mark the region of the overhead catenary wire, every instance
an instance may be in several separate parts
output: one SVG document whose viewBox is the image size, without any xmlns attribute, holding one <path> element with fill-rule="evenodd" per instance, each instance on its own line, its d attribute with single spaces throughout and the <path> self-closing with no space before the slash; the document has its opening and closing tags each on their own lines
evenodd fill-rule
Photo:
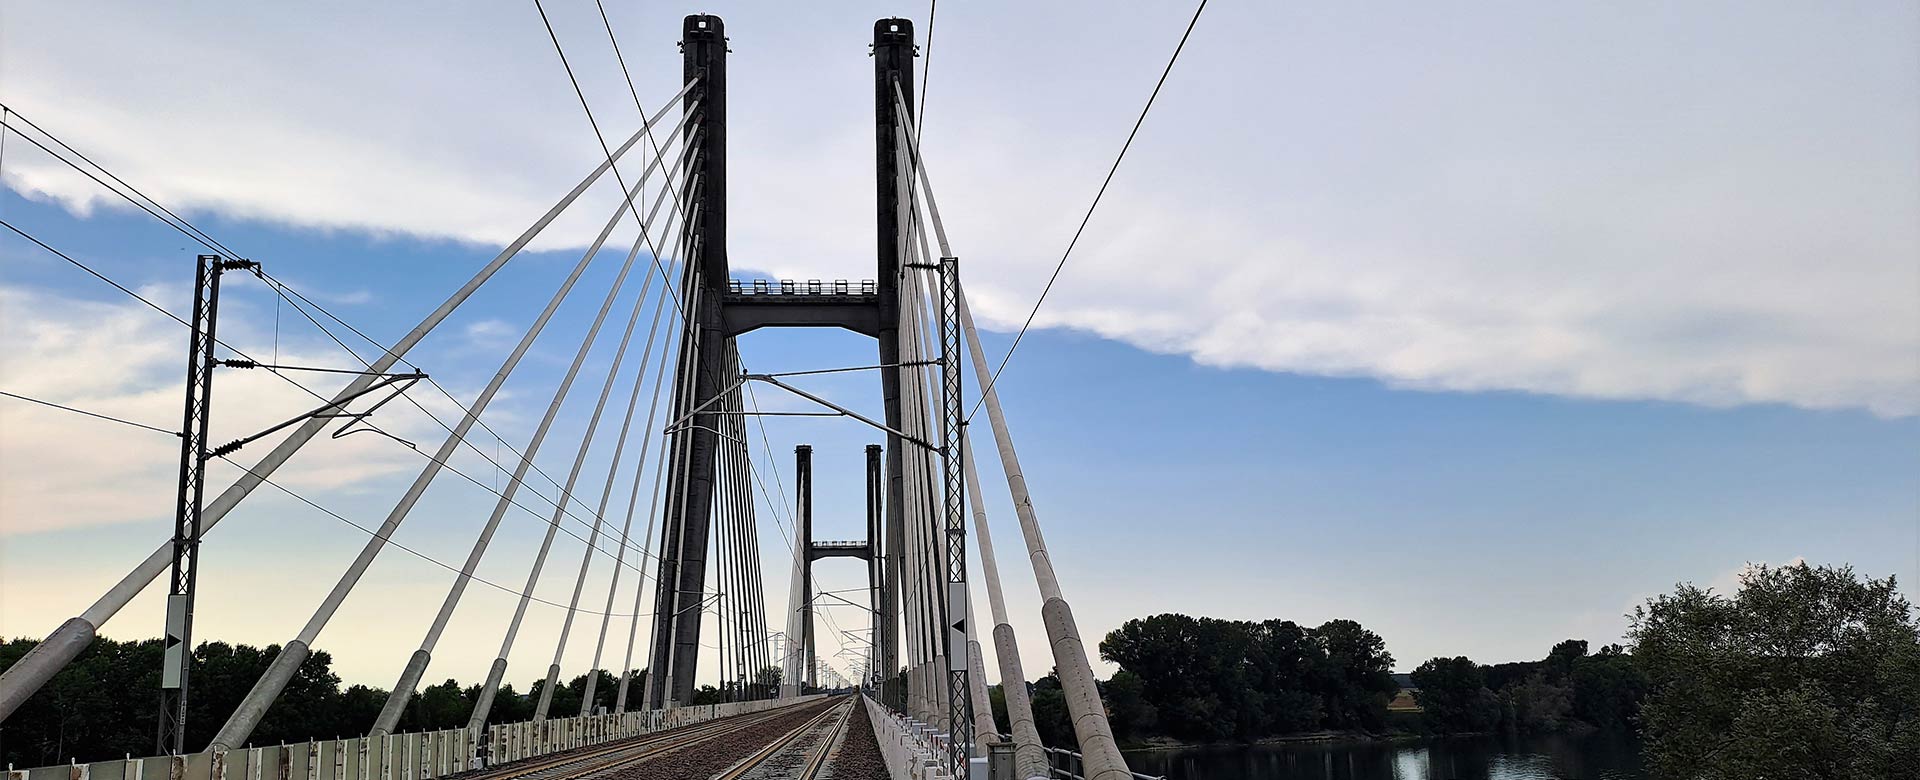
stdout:
<svg viewBox="0 0 1920 780">
<path fill-rule="evenodd" d="M 19 133 L 21 137 L 82 174 L 209 250 L 221 253 L 233 259 L 248 259 L 212 237 L 109 170 L 18 112 L 8 107 L 0 106 L 0 122 L 4 122 L 4 115 L 10 114 L 70 153 L 76 156 L 132 193 L 139 196 L 139 200 L 109 184 L 96 175 L 54 151 L 38 141 L 8 124 L 7 128 Z"/>
<path fill-rule="evenodd" d="M 286 302 L 338 346 L 363 365 L 370 365 L 369 361 L 354 350 L 304 308 L 310 307 L 384 352 L 390 348 L 374 339 L 289 285 L 262 270 L 257 274 L 284 295 L 290 295 Z M 506 443 L 503 437 L 482 418 L 475 423 L 517 459 L 527 460 L 525 453 Z M 452 426 L 437 414 L 409 394 L 403 394 L 403 398 L 444 430 L 452 430 Z M 466 444 L 468 449 L 501 471 L 507 470 L 498 454 L 489 454 L 468 440 Z M 423 376 L 427 384 L 457 406 L 463 406 L 467 403 L 459 399 L 431 376 Z M 530 469 L 543 478 L 555 489 L 561 484 L 535 462 Z M 419 365 L 403 358 L 399 362 L 420 371 Z M 536 491 L 535 495 L 552 504 L 552 499 Z M 569 513 L 568 517 L 578 520 L 577 516 Z M 581 503 L 580 509 L 587 508 Z"/>
<path fill-rule="evenodd" d="M 371 537 L 380 536 L 377 531 L 352 520 L 269 478 L 260 477 L 262 482 L 290 497 L 310 507 Z M 461 570 L 453 566 L 388 537 L 381 537 L 389 544 L 415 557 L 439 567 L 457 573 Z M 522 596 L 526 593 L 475 575 L 474 580 L 510 595 Z M 567 605 L 534 596 L 532 600 L 541 604 L 565 610 Z M 246 467 L 226 456 L 220 456 L 221 460 L 242 471 L 249 471 Z M 611 617 L 634 617 L 634 615 L 619 613 Z M 647 617 L 650 613 L 640 613 L 638 617 Z"/>
<path fill-rule="evenodd" d="M 540 0 L 534 0 L 534 4 L 552 44 L 594 134 L 622 191 L 626 191 L 623 178 L 614 162 L 615 157 L 591 109 L 563 47 Z M 666 271 L 659 261 L 657 249 L 649 239 L 649 248 L 654 254 L 654 269 L 667 281 Z M 661 153 L 658 144 L 652 141 L 649 122 L 644 122 L 640 132 L 654 148 L 656 155 Z M 637 223 L 642 221 L 637 208 L 629 195 L 625 204 Z M 686 307 L 678 296 L 673 296 L 675 308 L 686 317 Z M 681 218 L 683 222 L 688 219 L 676 196 L 676 210 L 682 210 Z M 691 88 L 694 84 L 690 81 L 683 90 Z M 636 91 L 635 102 L 639 105 Z"/>
<path fill-rule="evenodd" d="M 19 119 L 61 148 L 84 161 L 116 184 L 126 188 L 126 192 L 110 184 L 97 175 L 29 136 L 23 133 L 22 137 L 76 171 L 87 176 L 97 183 L 158 220 L 212 251 L 221 252 L 229 256 L 244 259 L 242 255 L 195 225 L 127 181 L 55 135 L 34 123 L 28 118 L 9 108 L 6 112 Z M 370 343 L 384 351 L 389 350 L 386 346 L 373 339 L 327 309 L 278 279 L 273 279 L 263 271 L 255 270 L 256 275 L 261 277 L 264 282 L 271 279 L 270 283 L 282 295 L 290 293 Z M 444 428 L 451 429 L 448 425 L 430 410 L 407 394 L 406 399 L 422 412 Z M 457 404 L 463 403 L 430 376 L 425 377 L 429 386 L 433 387 L 449 400 Z M 651 123 L 643 123 L 642 130 L 655 150 L 657 155 L 660 151 L 660 146 L 651 133 Z M 314 320 L 314 324 L 348 352 L 358 358 L 356 354 L 322 325 Z M 559 483 L 536 465 L 534 471 L 546 479 L 555 487 L 559 487 Z M 500 435 L 483 421 L 478 421 L 479 425 L 498 440 Z M 469 444 L 469 449 L 484 458 L 488 458 L 485 452 Z M 419 371 L 418 366 L 402 359 L 402 363 Z M 602 149 L 606 152 L 606 142 L 602 136 L 601 141 Z M 5 133 L 0 133 L 0 144 L 3 144 Z M 495 460 L 490 458 L 496 467 L 504 468 Z M 620 179 L 619 172 L 615 168 L 616 179 Z M 308 390 L 309 394 L 319 397 L 317 393 Z M 640 105 L 636 95 L 636 108 Z M 133 294 L 122 286 L 121 290 Z M 276 348 L 277 344 L 277 319 L 276 321 Z M 157 310 L 170 314 L 156 306 Z M 599 136 L 597 125 L 594 132 Z M 676 208 L 678 208 L 678 199 L 676 194 Z M 20 131 L 7 125 L 16 132 Z M 139 200 L 132 196 L 139 195 Z M 314 319 L 309 315 L 308 320 Z M 650 243 L 649 248 L 653 249 Z"/>
<path fill-rule="evenodd" d="M 88 175 L 98 183 L 119 195 L 144 211 L 214 251 L 221 251 L 237 257 L 238 255 L 222 243 L 180 218 L 162 204 L 147 198 L 152 204 L 151 208 L 112 187 L 71 161 L 64 158 L 33 139 L 23 135 L 28 140 L 80 172 Z M 55 248 L 11 223 L 0 219 L 0 224 L 22 237 L 106 283 L 187 328 L 192 326 L 177 315 L 90 266 Z M 330 312 L 325 312 L 324 308 L 282 281 L 273 278 L 263 272 L 255 271 L 256 275 L 260 276 L 279 292 L 290 293 L 300 301 L 326 313 L 328 317 L 348 328 L 384 351 L 391 351 L 387 347 L 374 340 Z M 99 168 L 101 172 L 144 198 L 148 197 L 107 169 L 99 166 L 86 156 L 36 125 L 32 125 L 35 129 L 45 134 L 57 144 Z M 300 304 L 289 301 L 301 314 L 350 355 L 363 364 L 370 366 L 369 362 L 362 358 L 310 314 L 301 309 Z M 269 369 L 271 373 L 292 384 L 316 399 L 326 400 L 325 396 L 281 373 L 282 367 L 257 361 L 260 367 Z M 451 426 L 407 393 L 403 392 L 399 394 L 421 412 L 445 429 L 452 430 Z M 434 387 L 457 405 L 460 401 L 430 377 L 425 377 L 430 386 Z M 497 467 L 501 467 L 497 460 L 469 442 L 468 448 Z M 235 354 L 247 359 L 252 360 L 245 352 L 224 341 L 218 341 L 220 345 Z M 192 228 L 192 232 L 173 223 L 154 210 L 156 209 Z M 385 433 L 379 426 L 371 422 L 362 420 L 362 424 L 378 432 Z M 400 362 L 418 370 L 418 365 L 401 359 Z M 463 472 L 453 468 L 455 473 L 472 480 Z M 560 483 L 548 476 L 549 481 L 557 488 Z M 475 421 L 484 428 L 488 428 L 483 421 Z M 535 471 L 547 476 L 535 465 Z M 33 124 L 22 116 L 20 120 Z M 578 518 L 569 512 L 568 517 Z M 542 499 L 547 497 L 536 492 Z"/>
<path fill-rule="evenodd" d="M 245 260 L 242 255 L 59 137 L 18 112 L 0 104 L 0 120 L 7 114 L 15 117 L 68 153 L 73 155 L 98 171 L 98 175 L 35 139 L 21 132 L 22 137 L 59 161 L 158 220 L 210 250 Z M 289 293 L 385 352 L 388 348 L 286 283 L 257 268 L 252 273 L 274 288 L 282 301 Z M 64 258 L 185 325 L 183 320 L 99 273 L 56 251 Z M 365 365 L 366 361 L 309 314 L 307 319 L 338 345 Z M 408 394 L 402 393 L 406 400 L 442 427 L 451 431 L 451 426 Z M 457 405 L 463 403 L 430 376 L 424 376 L 428 384 Z M 9 224 L 9 228 L 53 252 L 50 247 Z M 475 453 L 501 467 L 498 462 L 476 447 L 469 446 Z M 560 484 L 536 466 L 534 470 L 556 487 Z M 500 435 L 483 421 L 477 421 L 480 426 L 498 439 Z M 402 358 L 398 361 L 420 372 L 420 366 Z M 278 319 L 276 315 L 275 349 L 278 345 Z M 324 398 L 310 389 L 301 388 L 316 398 Z M 19 129 L 7 124 L 4 129 L 19 133 Z M 4 143 L 5 132 L 0 132 L 0 148 Z M 101 174 L 119 186 L 108 184 Z M 380 429 L 371 423 L 364 423 L 375 430 Z M 645 128 L 651 140 L 650 125 Z"/>
<path fill-rule="evenodd" d="M 496 443 L 515 455 L 517 463 L 509 480 L 509 486 L 526 486 L 525 470 L 530 469 L 544 477 L 556 489 L 562 486 L 559 481 L 546 474 L 528 454 L 506 443 L 503 438 L 495 434 Z M 447 462 L 440 464 L 456 475 L 498 497 L 507 497 L 512 506 L 543 522 L 554 522 L 525 504 L 511 499 L 512 491 L 504 492 L 498 484 L 484 483 Z M 299 301 L 289 300 L 289 305 L 364 365 L 372 365 L 345 345 L 341 340 L 304 309 Z M 490 454 L 478 448 L 469 437 L 462 437 L 462 444 L 496 469 L 496 474 L 508 471 L 497 454 Z M 400 393 L 401 397 L 443 429 L 451 433 L 454 428 L 408 393 Z M 531 493 L 548 505 L 562 506 L 561 502 L 536 490 Z M 561 527 L 560 531 L 585 544 L 586 538 L 571 530 Z M 563 516 L 585 526 L 586 521 L 568 509 Z M 456 404 L 465 404 L 441 387 L 441 393 Z M 492 432 L 483 419 L 475 419 L 475 424 Z M 433 459 L 431 454 L 413 449 L 423 457 Z M 602 548 L 595 548 L 608 557 L 615 555 Z M 575 498 L 581 510 L 587 509 L 585 503 Z M 430 377 L 425 377 L 429 384 L 439 388 Z"/>
<path fill-rule="evenodd" d="M 19 113 L 1 106 L 0 114 L 10 113 L 68 153 L 77 157 L 119 186 L 114 186 L 72 160 L 30 137 L 22 136 L 53 157 L 158 220 L 210 250 L 238 259 L 248 259 L 236 251 L 62 139 Z M 262 269 L 256 268 L 253 273 L 274 288 L 279 296 L 293 295 L 382 350 L 387 348 L 284 282 L 273 277 Z M 427 382 L 456 403 L 460 402 L 430 377 L 426 377 Z M 401 363 L 420 372 L 419 365 L 401 359 Z M 335 342 L 352 355 L 354 351 L 334 337 Z M 316 321 L 315 325 L 330 337 L 331 333 Z M 276 353 L 278 338 L 278 320 L 276 316 Z M 0 133 L 0 144 L 4 141 L 4 133 Z M 422 411 L 433 417 L 423 406 Z"/>
<path fill-rule="evenodd" d="M 172 543 L 168 538 L 82 611 L 56 628 L 25 659 L 0 673 L 0 721 L 13 713 L 91 643 L 101 625 L 120 611 L 171 564 Z M 558 200 L 370 366 L 370 374 L 355 379 L 335 396 L 336 402 L 361 392 L 436 328 L 541 233 L 641 139 L 637 132 L 615 151 L 614 158 L 598 164 Z M 202 512 L 203 534 L 211 531 L 238 504 L 317 435 L 325 423 L 311 419 L 286 436 L 243 477 L 221 492 Z M 684 88 L 661 109 L 661 116 L 684 97 L 690 89 Z"/>
<path fill-rule="evenodd" d="M 0 227 L 4 227 L 46 251 L 60 258 L 181 325 L 189 328 L 194 327 L 177 315 L 85 263 L 1 218 Z M 259 361 L 246 352 L 225 341 L 216 338 L 216 344 L 255 367 L 263 368 L 314 398 L 325 401 L 326 397 L 283 373 L 283 367 Z M 375 424 L 361 421 L 370 428 L 385 433 Z M 354 372 L 365 376 L 370 372 Z M 343 391 L 340 396 L 348 395 Z"/>
<path fill-rule="evenodd" d="M 0 395 L 49 407 L 77 414 L 117 423 L 124 425 L 177 437 L 183 436 L 180 432 L 174 431 L 105 414 L 81 409 L 27 396 L 5 391 L 0 391 Z"/>
<path fill-rule="evenodd" d="M 443 468 L 475 486 L 497 497 L 508 498 L 510 505 L 533 518 L 549 524 L 556 522 L 523 503 L 511 499 L 512 491 L 504 491 L 499 485 L 486 483 L 452 464 L 450 459 L 442 460 L 436 459 L 435 455 L 410 447 L 408 451 L 416 453 L 427 460 L 437 462 Z M 402 393 L 401 396 L 441 424 L 443 428 L 451 432 L 452 428 L 436 418 L 408 394 Z M 496 456 L 489 456 L 483 452 L 479 452 L 482 458 L 499 469 L 505 470 Z M 571 530 L 561 526 L 558 530 L 583 543 L 587 542 L 586 538 Z M 533 494 L 549 504 L 558 505 L 555 500 L 535 490 Z M 524 485 L 523 474 L 509 479 L 509 487 L 516 485 Z M 564 515 L 585 525 L 585 521 L 569 511 Z M 296 310 L 311 320 L 311 315 L 300 309 L 299 304 L 290 302 Z M 611 557 L 615 554 L 602 548 L 596 548 L 600 554 Z M 519 462 L 532 466 L 531 460 L 522 455 Z M 475 449 L 471 443 L 463 438 L 463 442 L 470 449 Z M 474 423 L 484 425 L 482 421 L 476 419 Z M 559 483 L 555 480 L 554 486 L 559 488 Z M 370 426 L 373 424 L 362 421 L 362 423 Z"/>
<path fill-rule="evenodd" d="M 1155 102 L 1207 4 L 1207 0 L 1200 0 L 1193 13 L 1187 26 L 1121 148 L 1069 242 L 1009 348 L 981 392 L 982 398 L 965 417 L 968 421 L 979 411 L 987 391 L 992 389 L 1031 325 L 1080 239 Z M 914 153 L 917 161 L 918 155 L 916 143 Z"/>
<path fill-rule="evenodd" d="M 287 643 L 223 727 L 217 732 L 211 744 L 216 749 L 227 749 L 243 744 L 309 652 L 312 644 L 384 546 L 384 539 L 377 538 L 364 547 L 293 640 Z M 616 211 L 563 282 L 482 391 L 467 408 L 458 426 L 435 452 L 442 461 L 454 451 L 479 414 L 483 412 L 575 286 L 620 220 L 622 211 Z M 383 534 L 389 534 L 403 522 L 441 469 L 435 464 L 421 470 L 381 527 Z"/>
<path fill-rule="evenodd" d="M 929 7 L 925 51 L 921 71 L 921 84 L 917 96 L 919 100 L 918 114 L 914 122 L 915 127 L 923 126 L 926 107 L 926 96 L 932 61 L 936 15 L 937 11 L 937 0 L 930 0 Z"/>
</svg>

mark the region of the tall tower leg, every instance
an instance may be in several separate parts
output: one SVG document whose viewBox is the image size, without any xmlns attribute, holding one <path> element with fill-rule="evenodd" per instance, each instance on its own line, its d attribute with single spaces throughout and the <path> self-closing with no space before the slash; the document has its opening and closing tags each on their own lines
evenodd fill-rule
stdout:
<svg viewBox="0 0 1920 780">
<path fill-rule="evenodd" d="M 723 364 L 728 345 L 720 295 L 728 280 L 726 237 L 726 40 L 721 19 L 717 16 L 698 14 L 685 17 L 682 42 L 684 79 L 695 84 L 685 102 L 698 112 L 692 156 L 687 167 L 688 203 L 689 246 L 695 247 L 684 268 L 682 305 L 694 321 L 684 337 L 680 370 L 694 375 L 679 377 L 689 389 L 684 409 L 698 408 L 716 396 L 730 367 Z M 648 702 L 654 709 L 691 699 L 699 654 L 709 533 L 715 489 L 719 417 L 712 408 L 694 416 L 675 435 L 660 557 Z"/>
<path fill-rule="evenodd" d="M 874 23 L 873 59 L 875 68 L 877 287 L 880 309 L 879 348 L 884 409 L 887 426 L 895 431 L 903 429 L 901 390 L 899 276 L 907 249 L 899 227 L 899 212 L 905 192 L 900 192 L 894 86 L 897 81 L 910 108 L 914 102 L 913 58 L 917 55 L 911 20 L 894 18 Z M 897 709 L 905 706 L 905 691 L 899 689 L 899 610 L 900 554 L 904 546 L 905 502 L 903 443 L 899 436 L 890 432 L 886 439 L 885 562 L 886 587 L 883 596 L 880 664 L 883 683 L 883 701 Z"/>
</svg>

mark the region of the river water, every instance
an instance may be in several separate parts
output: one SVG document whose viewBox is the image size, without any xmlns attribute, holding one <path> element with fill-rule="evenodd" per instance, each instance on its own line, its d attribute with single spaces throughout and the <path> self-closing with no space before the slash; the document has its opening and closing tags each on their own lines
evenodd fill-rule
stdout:
<svg viewBox="0 0 1920 780">
<path fill-rule="evenodd" d="M 1638 741 L 1632 734 L 1592 733 L 1577 735 L 1460 738 L 1399 742 L 1320 743 L 1129 752 L 1126 757 L 1135 772 L 1165 776 L 1175 780 L 1644 780 Z"/>
</svg>

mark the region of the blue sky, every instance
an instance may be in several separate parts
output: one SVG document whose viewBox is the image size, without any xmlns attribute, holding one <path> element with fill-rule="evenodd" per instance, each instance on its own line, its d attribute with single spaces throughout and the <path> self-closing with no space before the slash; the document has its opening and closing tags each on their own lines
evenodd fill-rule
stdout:
<svg viewBox="0 0 1920 780">
<path fill-rule="evenodd" d="M 1920 126 L 1910 7 L 1864 3 L 1822 13 L 1774 6 L 1727 30 L 1715 9 L 1573 9 L 1558 17 L 1478 6 L 1450 19 L 1315 8 L 1293 17 L 1228 5 L 1206 19 L 1102 214 L 1000 384 L 1058 568 L 1088 634 L 1162 610 L 1245 619 L 1358 619 L 1385 637 L 1403 669 L 1442 653 L 1489 662 L 1535 658 L 1563 637 L 1617 641 L 1632 605 L 1683 580 L 1725 586 L 1748 561 L 1850 563 L 1869 575 L 1920 579 L 1920 231 L 1912 131 Z M 382 31 L 264 12 L 219 20 L 257 74 L 194 81 L 219 63 L 185 56 L 162 84 L 8 32 L 0 61 L 0 96 L 378 339 L 396 339 L 592 164 L 598 151 L 539 28 L 517 7 L 488 7 L 459 24 L 404 10 Z M 1158 6 L 1105 19 L 1047 10 L 1086 29 L 1060 73 L 1022 76 L 1071 94 L 1050 102 L 1009 86 L 1005 50 L 1030 42 L 996 24 L 1009 8 L 943 14 L 934 53 L 927 156 L 996 360 L 1005 351 L 1188 10 Z M 802 16 L 752 4 L 722 8 L 734 36 L 735 268 L 798 278 L 866 278 L 871 216 L 862 40 L 883 6 Z M 172 491 L 167 439 L 1 399 L 0 635 L 39 635 L 75 613 L 168 534 Z M 0 237 L 0 387 L 169 427 L 176 422 L 182 329 L 11 234 Z M 324 515 L 262 490 L 208 543 L 201 635 L 258 643 L 286 641 L 365 537 Z M 0 216 L 175 310 L 184 308 L 195 248 L 13 137 L 5 150 Z M 463 308 L 412 357 L 464 401 L 476 392 L 614 202 L 604 187 Z M 321 641 L 348 680 L 389 686 L 451 575 L 391 548 Z M 420 461 L 392 441 L 359 436 L 317 443 L 288 473 L 295 488 L 358 522 L 377 524 Z M 790 496 L 794 444 L 815 445 L 821 536 L 859 533 L 864 429 L 848 420 L 768 419 L 767 434 Z M 607 251 L 485 418 L 517 447 L 527 436 L 622 253 Z M 485 491 L 446 475 L 397 538 L 426 555 L 457 562 L 492 503 Z M 34 28 L 89 35 L 128 61 L 177 49 L 188 22 L 128 8 L 104 20 L 27 10 Z M 750 368 L 771 371 L 873 363 L 872 343 L 849 333 L 758 332 L 741 345 Z M 981 464 L 1028 669 L 1046 669 L 1033 588 L 993 460 Z M 482 677 L 512 599 L 476 587 L 430 674 Z M 605 125 L 632 128 L 589 7 L 553 4 Z M 671 94 L 673 15 L 653 9 L 616 19 L 646 100 Z M 234 434 L 299 409 L 302 397 L 255 376 L 222 385 L 217 423 Z M 222 333 L 256 354 L 274 349 L 275 298 L 259 284 L 229 288 Z M 539 464 L 563 476 L 609 357 L 602 343 Z M 514 513 L 480 574 L 518 587 L 542 521 Z M 323 366 L 348 359 L 289 309 L 279 312 L 280 353 Z M 404 36 L 431 55 L 370 52 L 370 63 L 331 64 L 317 53 L 337 36 Z M 851 374 L 807 380 L 808 387 L 877 414 L 877 380 Z M 563 536 L 539 595 L 564 602 L 582 545 Z M 160 605 L 149 593 L 104 629 L 115 638 L 156 634 Z M 762 507 L 770 604 L 784 604 L 783 541 Z M 553 649 L 522 640 L 509 678 L 533 678 Z M 394 409 L 394 429 L 427 449 L 439 443 L 429 421 Z M 859 568 L 827 561 L 821 587 L 856 587 Z M 525 637 L 549 637 L 560 610 L 536 604 Z M 598 560 L 584 601 L 598 609 L 608 562 Z M 606 467 L 602 446 L 583 473 L 595 498 Z M 484 483 L 495 471 L 469 452 L 455 465 Z M 1194 159 L 1211 144 L 1240 153 L 1233 166 Z M 488 99 L 515 100 L 519 110 L 486 122 Z M 591 642 L 574 642 L 568 669 L 583 669 Z M 357 89 L 361 113 L 337 109 Z"/>
</svg>

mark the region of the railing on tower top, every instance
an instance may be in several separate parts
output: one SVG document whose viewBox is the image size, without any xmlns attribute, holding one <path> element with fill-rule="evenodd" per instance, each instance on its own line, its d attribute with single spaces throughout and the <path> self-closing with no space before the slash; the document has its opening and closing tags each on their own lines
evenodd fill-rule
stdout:
<svg viewBox="0 0 1920 780">
<path fill-rule="evenodd" d="M 737 295 L 874 295 L 878 287 L 874 280 L 862 280 L 856 283 L 844 279 L 827 281 L 817 279 L 801 281 L 786 279 L 775 280 L 765 279 L 742 280 L 736 278 L 728 280 L 728 293 Z"/>
</svg>

